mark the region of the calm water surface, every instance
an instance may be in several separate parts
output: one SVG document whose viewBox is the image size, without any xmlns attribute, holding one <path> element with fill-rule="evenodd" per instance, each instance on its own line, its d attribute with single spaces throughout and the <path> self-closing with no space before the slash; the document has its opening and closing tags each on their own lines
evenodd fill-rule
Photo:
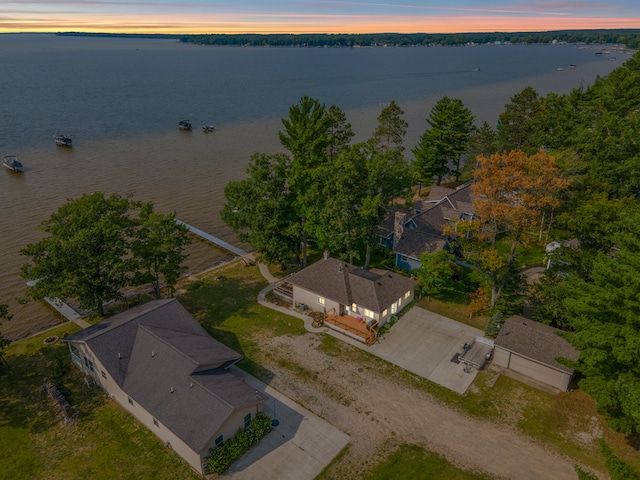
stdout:
<svg viewBox="0 0 640 480">
<path fill-rule="evenodd" d="M 405 142 L 409 153 L 428 124 L 424 121 L 436 101 L 444 95 L 461 98 L 481 122 L 495 123 L 499 113 L 512 96 L 531 84 L 542 96 L 552 91 L 565 93 L 578 86 L 591 84 L 598 75 L 605 75 L 628 58 L 622 51 L 596 57 L 596 47 L 580 48 L 572 45 L 333 49 L 208 47 L 177 43 L 173 40 L 148 39 L 63 37 L 21 34 L 0 36 L 0 156 L 15 154 L 28 170 L 23 176 L 0 172 L 0 303 L 9 303 L 14 319 L 2 328 L 9 338 L 20 338 L 62 321 L 43 301 L 20 305 L 15 299 L 24 293 L 24 282 L 18 273 L 25 260 L 18 251 L 41 236 L 36 227 L 68 199 L 96 191 L 133 195 L 136 200 L 155 202 L 159 212 L 175 211 L 180 219 L 232 243 L 238 243 L 219 217 L 226 182 L 242 178 L 251 153 L 258 151 L 272 153 L 282 150 L 277 139 L 282 117 L 288 117 L 288 109 L 305 94 L 345 110 L 359 141 L 370 136 L 381 108 L 394 99 L 404 110 L 410 128 Z M 190 249 L 189 270 L 196 271 L 223 260 L 228 254 L 198 241 Z M 75 141 L 72 150 L 55 146 L 51 136 L 57 133 L 70 134 Z M 191 133 L 177 130 L 177 121 L 190 118 L 195 128 Z M 200 126 L 215 123 L 216 132 L 204 134 Z"/>
</svg>

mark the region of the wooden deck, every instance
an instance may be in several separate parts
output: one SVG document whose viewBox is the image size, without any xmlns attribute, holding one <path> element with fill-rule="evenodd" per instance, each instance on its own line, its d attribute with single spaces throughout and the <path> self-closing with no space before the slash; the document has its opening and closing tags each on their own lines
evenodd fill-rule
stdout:
<svg viewBox="0 0 640 480">
<path fill-rule="evenodd" d="M 348 315 L 344 315 L 340 316 L 335 314 L 326 315 L 324 320 L 325 324 L 329 324 L 356 337 L 361 341 L 369 345 L 375 343 L 377 336 L 377 328 L 373 331 L 367 330 L 367 324 L 369 320 L 362 321 L 355 317 Z"/>
</svg>

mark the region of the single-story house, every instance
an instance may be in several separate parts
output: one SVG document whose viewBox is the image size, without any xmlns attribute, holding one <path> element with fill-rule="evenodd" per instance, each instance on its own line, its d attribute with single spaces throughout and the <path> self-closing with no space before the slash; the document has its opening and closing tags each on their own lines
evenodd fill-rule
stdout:
<svg viewBox="0 0 640 480">
<path fill-rule="evenodd" d="M 563 358 L 573 361 L 578 360 L 579 352 L 568 342 L 557 334 L 558 330 L 554 328 L 520 316 L 512 316 L 507 319 L 502 326 L 494 342 L 493 363 L 498 366 L 522 374 L 542 383 L 563 391 L 567 390 L 574 373 L 574 370 L 558 362 L 557 358 Z"/>
<path fill-rule="evenodd" d="M 267 397 L 257 392 L 228 368 L 243 357 L 211 337 L 176 299 L 153 301 L 137 306 L 63 339 L 69 346 L 72 360 L 79 369 L 89 376 L 126 410 L 181 456 L 198 473 L 205 474 L 204 463 L 210 448 L 219 446 L 236 434 L 239 429 L 247 428 L 255 416 L 260 412 Z"/>
<path fill-rule="evenodd" d="M 294 305 L 306 305 L 309 309 L 340 317 L 345 315 L 356 318 L 366 324 L 377 322 L 375 327 L 380 327 L 412 301 L 414 297 L 415 280 L 389 271 L 373 269 L 369 270 L 346 263 L 325 253 L 325 257 L 288 278 L 287 282 L 292 286 L 292 294 Z"/>
<path fill-rule="evenodd" d="M 443 226 L 451 221 L 468 220 L 475 218 L 475 213 L 473 207 L 473 196 L 470 182 L 455 189 L 437 186 L 432 187 L 427 199 L 417 202 L 411 211 L 396 209 L 389 210 L 384 221 L 379 227 L 378 236 L 378 243 L 381 247 L 392 249 L 395 255 L 395 265 L 405 270 L 413 270 L 421 267 L 420 256 L 424 253 L 433 253 L 442 249 L 453 251 L 449 238 L 443 235 Z"/>
</svg>

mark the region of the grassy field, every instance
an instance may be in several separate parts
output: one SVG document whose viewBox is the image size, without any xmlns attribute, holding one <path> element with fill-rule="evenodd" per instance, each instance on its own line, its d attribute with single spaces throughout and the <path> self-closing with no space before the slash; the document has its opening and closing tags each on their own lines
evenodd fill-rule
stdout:
<svg viewBox="0 0 640 480">
<path fill-rule="evenodd" d="M 168 451 L 160 440 L 107 397 L 99 387 L 86 385 L 81 374 L 71 364 L 67 345 L 59 341 L 49 346 L 42 345 L 45 337 L 53 335 L 62 337 L 80 329 L 74 324 L 64 324 L 56 329 L 9 346 L 5 352 L 9 367 L 0 369 L 0 467 L 0 477 L 15 480 L 52 479 L 168 479 L 200 479 L 175 453 Z M 75 422 L 65 425 L 58 413 L 56 405 L 40 389 L 45 378 L 52 380 L 59 387 L 70 391 L 67 397 L 79 417 Z"/>
<path fill-rule="evenodd" d="M 368 473 L 364 476 L 370 480 L 390 480 L 440 479 L 455 480 L 488 480 L 492 477 L 462 470 L 456 467 L 443 458 L 417 445 L 402 445 Z"/>
<path fill-rule="evenodd" d="M 43 335 L 10 346 L 6 352 L 11 368 L 0 370 L 0 474 L 12 479 L 139 478 L 198 478 L 176 454 L 167 451 L 156 437 L 106 397 L 99 388 L 86 386 L 75 369 L 71 368 L 66 345 L 59 343 L 44 347 Z M 339 355 L 366 368 L 374 368 L 435 397 L 447 404 L 471 415 L 514 427 L 553 449 L 589 466 L 603 470 L 603 460 L 594 437 L 603 435 L 618 455 L 638 469 L 640 459 L 625 437 L 611 432 L 596 412 L 594 401 L 580 391 L 551 395 L 490 371 L 481 372 L 467 394 L 462 396 L 329 336 L 324 336 L 320 348 L 329 355 Z M 257 293 L 267 285 L 255 267 L 232 264 L 191 284 L 179 299 L 213 336 L 245 355 L 239 366 L 257 377 L 268 381 L 271 374 L 260 365 L 266 357 L 304 381 L 313 380 L 311 372 L 301 369 L 276 351 L 263 352 L 258 347 L 258 340 L 265 337 L 305 334 L 301 320 L 261 306 L 256 301 Z M 56 417 L 54 408 L 39 390 L 45 377 L 70 390 L 70 402 L 78 407 L 79 421 L 65 427 Z M 393 456 L 380 458 L 380 463 L 368 478 L 406 478 L 388 476 L 385 472 L 394 465 L 417 462 L 425 468 L 454 468 L 438 466 L 440 461 L 418 447 L 401 447 Z M 45 335 L 62 335 L 77 330 L 74 324 L 66 324 Z M 586 421 L 592 427 L 594 438 L 575 434 Z M 483 478 L 470 476 L 456 477 L 447 473 L 433 478 Z M 451 309 L 441 313 L 451 317 Z"/>
</svg>

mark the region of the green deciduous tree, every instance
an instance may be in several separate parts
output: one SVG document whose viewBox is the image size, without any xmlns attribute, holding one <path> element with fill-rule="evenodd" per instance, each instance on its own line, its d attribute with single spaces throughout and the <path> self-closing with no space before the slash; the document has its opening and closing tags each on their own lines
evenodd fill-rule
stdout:
<svg viewBox="0 0 640 480">
<path fill-rule="evenodd" d="M 226 200 L 220 215 L 224 222 L 237 233 L 240 240 L 249 244 L 270 263 L 285 264 L 299 258 L 301 235 L 301 218 L 295 209 L 295 194 L 291 190 L 288 182 L 291 169 L 291 158 L 284 154 L 269 155 L 257 153 L 252 156 L 247 170 L 248 178 L 240 181 L 231 181 L 225 188 L 224 194 Z"/>
<path fill-rule="evenodd" d="M 69 201 L 58 209 L 49 219 L 41 223 L 39 227 L 46 235 L 43 239 L 24 248 L 21 253 L 31 259 L 22 269 L 23 276 L 29 280 L 38 280 L 28 291 L 33 298 L 56 297 L 61 299 L 77 298 L 83 308 L 93 309 L 100 317 L 104 315 L 104 302 L 121 298 L 121 290 L 129 281 L 128 275 L 132 270 L 132 259 L 128 257 L 128 239 L 132 236 L 135 224 L 129 210 L 136 205 L 131 199 L 114 194 L 106 198 L 102 192 L 84 195 L 78 199 Z"/>
<path fill-rule="evenodd" d="M 437 186 L 448 175 L 453 175 L 457 181 L 461 173 L 461 160 L 467 149 L 467 145 L 474 129 L 473 125 L 474 117 L 471 112 L 460 99 L 450 98 L 445 96 L 434 105 L 427 122 L 430 126 L 421 137 L 418 144 L 413 150 L 416 159 L 415 164 L 422 180 L 429 184 L 435 179 Z"/>
<path fill-rule="evenodd" d="M 183 262 L 187 257 L 184 253 L 184 248 L 192 242 L 187 229 L 184 225 L 176 223 L 175 213 L 171 214 L 163 214 L 155 212 L 152 203 L 144 203 L 141 208 L 136 220 L 137 226 L 131 244 L 131 249 L 133 256 L 137 263 L 138 271 L 133 282 L 140 284 L 151 283 L 157 300 L 161 298 L 161 282 L 163 278 L 168 288 L 170 296 L 173 296 L 174 288 L 184 267 Z"/>
<path fill-rule="evenodd" d="M 422 295 L 432 296 L 436 295 L 444 289 L 450 288 L 453 284 L 455 277 L 461 273 L 461 268 L 455 261 L 455 255 L 443 250 L 433 253 L 423 253 L 420 257 L 421 267 L 415 271 L 418 282 L 417 289 Z"/>
</svg>

